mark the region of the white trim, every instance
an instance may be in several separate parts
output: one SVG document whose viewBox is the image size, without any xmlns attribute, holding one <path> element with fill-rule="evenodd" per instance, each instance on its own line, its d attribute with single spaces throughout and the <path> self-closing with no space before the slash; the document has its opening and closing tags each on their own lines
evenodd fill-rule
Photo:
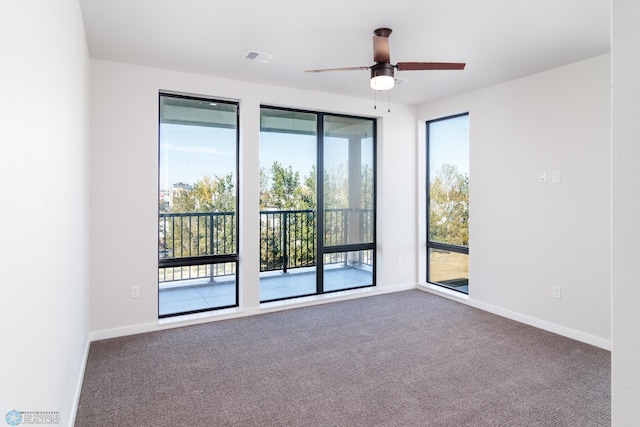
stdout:
<svg viewBox="0 0 640 427">
<path fill-rule="evenodd" d="M 494 314 L 573 339 L 611 351 L 611 341 L 579 331 L 556 324 L 471 299 L 468 295 L 430 284 L 421 284 L 407 283 L 398 285 L 379 287 L 378 286 L 320 295 L 292 299 L 269 303 L 264 303 L 257 307 L 228 309 L 162 319 L 156 322 L 127 326 L 116 328 L 94 331 L 90 335 L 90 341 L 94 341 L 173 328 L 255 315 L 265 313 L 312 306 L 321 304 L 390 293 L 413 289 L 417 289 L 477 308 Z"/>
<path fill-rule="evenodd" d="M 272 302 L 262 303 L 260 307 L 262 313 L 278 311 L 295 308 L 307 307 L 331 302 L 335 302 L 349 300 L 364 297 L 379 295 L 401 291 L 415 289 L 416 285 L 411 283 L 401 285 L 389 286 L 381 288 L 377 286 L 351 290 L 334 292 L 323 294 Z"/>
<path fill-rule="evenodd" d="M 417 289 L 431 293 L 459 302 L 484 311 L 541 329 L 569 338 L 607 350 L 611 351 L 611 341 L 603 338 L 592 335 L 543 320 L 505 309 L 496 306 L 471 299 L 463 294 L 459 295 L 450 295 L 459 293 L 452 291 L 446 292 L 431 285 L 423 285 L 419 284 Z"/>
<path fill-rule="evenodd" d="M 91 332 L 90 339 L 92 342 L 104 339 L 114 338 L 124 336 L 132 335 L 142 333 L 151 332 L 157 330 L 158 326 L 156 322 L 152 322 L 150 323 L 140 324 L 108 329 L 99 330 Z"/>
<path fill-rule="evenodd" d="M 298 298 L 269 303 L 262 303 L 259 307 L 245 308 L 236 308 L 217 310 L 194 314 L 164 318 L 154 322 L 94 331 L 90 334 L 90 340 L 94 341 L 156 331 L 217 321 L 243 317 L 289 309 L 306 307 L 315 305 L 389 293 L 407 290 L 415 289 L 416 285 L 412 283 L 381 287 L 377 286 Z"/>
<path fill-rule="evenodd" d="M 71 408 L 69 412 L 69 416 L 68 427 L 73 427 L 74 426 L 81 394 L 88 359 L 91 341 L 88 335 L 87 338 L 83 357 L 82 362 L 76 383 L 76 389 L 74 395 L 73 403 Z"/>
</svg>

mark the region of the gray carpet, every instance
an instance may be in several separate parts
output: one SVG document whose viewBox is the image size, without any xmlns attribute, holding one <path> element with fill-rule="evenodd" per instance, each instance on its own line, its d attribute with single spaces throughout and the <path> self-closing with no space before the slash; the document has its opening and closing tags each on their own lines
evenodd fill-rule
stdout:
<svg viewBox="0 0 640 427">
<path fill-rule="evenodd" d="M 76 419 L 76 426 L 484 426 L 610 426 L 610 352 L 568 339 L 416 290 L 402 292 L 120 338 L 92 342 Z"/>
</svg>

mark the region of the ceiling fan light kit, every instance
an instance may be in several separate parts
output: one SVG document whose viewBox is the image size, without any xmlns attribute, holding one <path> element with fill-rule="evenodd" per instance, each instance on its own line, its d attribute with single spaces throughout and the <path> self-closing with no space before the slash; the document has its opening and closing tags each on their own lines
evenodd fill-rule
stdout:
<svg viewBox="0 0 640 427">
<path fill-rule="evenodd" d="M 386 63 L 380 63 L 382 64 L 377 64 L 371 67 L 371 77 L 370 84 L 372 89 L 380 91 L 387 90 L 393 88 L 395 83 L 394 72 L 394 66 L 390 64 Z"/>
<path fill-rule="evenodd" d="M 400 71 L 423 70 L 464 70 L 466 63 L 434 62 L 400 62 L 394 65 L 390 63 L 389 43 L 388 39 L 393 30 L 386 28 L 379 28 L 374 31 L 373 42 L 374 60 L 375 64 L 371 66 L 348 67 L 338 68 L 307 70 L 307 72 L 314 72 L 361 70 L 370 69 L 371 73 L 370 85 L 373 90 L 380 91 L 388 90 L 393 88 L 395 83 L 394 72 L 396 68 Z"/>
</svg>

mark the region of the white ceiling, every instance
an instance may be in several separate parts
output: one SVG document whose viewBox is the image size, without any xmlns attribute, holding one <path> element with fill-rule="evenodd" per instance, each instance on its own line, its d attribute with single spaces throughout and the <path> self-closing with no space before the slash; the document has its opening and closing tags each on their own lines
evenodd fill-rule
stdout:
<svg viewBox="0 0 640 427">
<path fill-rule="evenodd" d="M 416 105 L 517 78 L 610 52 L 610 0 L 325 0 L 321 1 L 283 0 L 80 0 L 91 58 L 190 72 L 238 80 L 319 91 L 372 99 L 374 94 L 369 87 L 369 70 L 305 74 L 308 69 L 372 65 L 372 31 L 380 27 L 391 27 L 390 46 L 391 62 L 467 62 L 464 71 L 396 71 L 396 79 L 405 80 L 390 91 L 391 102 Z M 243 55 L 249 50 L 275 55 L 267 64 L 244 60 Z"/>
</svg>

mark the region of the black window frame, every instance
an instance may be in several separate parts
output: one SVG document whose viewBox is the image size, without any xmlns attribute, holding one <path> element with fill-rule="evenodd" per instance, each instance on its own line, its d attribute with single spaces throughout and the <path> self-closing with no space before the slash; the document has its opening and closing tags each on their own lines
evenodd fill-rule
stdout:
<svg viewBox="0 0 640 427">
<path fill-rule="evenodd" d="M 316 242 L 316 293 L 259 301 L 263 303 L 267 303 L 303 297 L 333 293 L 376 286 L 377 256 L 376 252 L 377 230 L 377 119 L 373 117 L 367 117 L 292 108 L 261 104 L 260 109 L 268 109 L 295 112 L 316 115 L 317 161 L 316 173 L 319 174 L 316 178 Z M 373 197 L 373 225 L 372 242 L 331 246 L 325 246 L 323 235 L 324 227 L 324 216 L 323 212 L 324 202 L 324 127 L 325 117 L 340 117 L 372 121 L 373 153 L 373 181 L 372 185 Z M 372 281 L 370 285 L 326 291 L 324 287 L 324 255 L 345 252 L 360 251 L 371 250 L 373 263 L 372 270 Z"/>
<path fill-rule="evenodd" d="M 446 116 L 426 121 L 425 127 L 426 153 L 426 234 L 426 282 L 435 285 L 467 295 L 468 295 L 468 289 L 466 292 L 458 288 L 434 281 L 430 281 L 430 253 L 432 249 L 439 250 L 461 254 L 469 255 L 469 246 L 464 246 L 434 241 L 430 240 L 430 224 L 431 200 L 430 176 L 431 172 L 430 163 L 430 124 L 465 116 L 469 117 L 469 112 L 462 113 Z"/>
<path fill-rule="evenodd" d="M 240 217 L 240 159 L 240 102 L 204 96 L 177 93 L 169 91 L 159 91 L 158 98 L 158 139 L 160 135 L 162 97 L 166 97 L 231 105 L 236 106 L 235 163 L 235 180 L 234 184 L 236 189 L 235 200 L 235 253 L 219 255 L 215 254 L 174 258 L 164 258 L 158 257 L 158 268 L 188 267 L 198 265 L 210 265 L 235 263 L 235 303 L 221 306 L 166 314 L 160 314 L 160 300 L 158 296 L 158 318 L 160 319 L 238 307 L 239 303 L 239 278 L 240 274 L 239 267 Z M 158 142 L 158 174 L 160 170 L 160 146 Z M 160 218 L 160 208 L 158 207 L 157 217 Z M 158 179 L 158 194 L 160 191 L 160 184 Z"/>
</svg>

